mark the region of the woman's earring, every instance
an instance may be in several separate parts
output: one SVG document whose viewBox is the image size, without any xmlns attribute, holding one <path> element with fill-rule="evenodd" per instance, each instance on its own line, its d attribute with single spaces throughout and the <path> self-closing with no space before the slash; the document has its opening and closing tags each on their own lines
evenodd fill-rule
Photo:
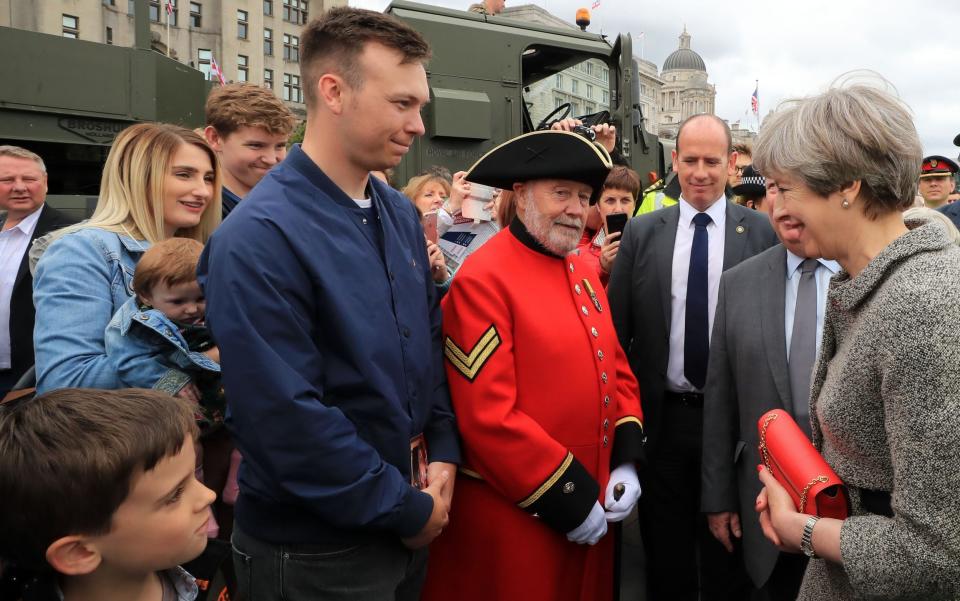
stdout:
<svg viewBox="0 0 960 601">
<path fill-rule="evenodd" d="M 841 204 L 841 205 L 844 209 L 848 209 L 850 206 L 850 205 L 849 201 L 845 198 L 843 198 Z"/>
</svg>

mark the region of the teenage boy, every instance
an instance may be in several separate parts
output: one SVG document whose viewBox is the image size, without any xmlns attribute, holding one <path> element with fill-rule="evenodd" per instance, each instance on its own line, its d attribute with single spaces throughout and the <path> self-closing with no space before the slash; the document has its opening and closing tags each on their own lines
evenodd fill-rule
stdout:
<svg viewBox="0 0 960 601">
<path fill-rule="evenodd" d="M 61 593 L 63 601 L 192 601 L 198 593 L 194 579 L 178 566 L 200 555 L 207 543 L 207 527 L 214 494 L 194 478 L 196 425 L 190 403 L 159 392 L 139 389 L 108 390 L 60 389 L 30 400 L 15 401 L 0 407 L 0 548 L 0 561 L 31 587 Z"/>
<path fill-rule="evenodd" d="M 213 235 L 201 258 L 197 274 L 207 296 L 207 322 L 222 354 L 223 380 L 231 411 L 227 423 L 242 455 L 233 545 L 241 596 L 257 600 L 417 600 L 425 574 L 426 548 L 446 523 L 459 457 L 459 443 L 442 362 L 441 317 L 422 228 L 414 205 L 405 197 L 368 174 L 396 166 L 424 128 L 420 113 L 430 96 L 424 65 L 431 52 L 421 34 L 389 15 L 355 8 L 335 7 L 308 24 L 301 33 L 301 75 L 308 107 L 304 144 L 294 146 L 283 163 L 271 171 Z"/>
<path fill-rule="evenodd" d="M 272 167 L 282 161 L 286 155 L 288 141 L 296 122 L 294 115 L 270 90 L 248 83 L 235 83 L 212 89 L 205 106 L 207 127 L 203 130 L 207 142 L 218 154 L 223 170 L 222 206 L 224 219 Z"/>
</svg>

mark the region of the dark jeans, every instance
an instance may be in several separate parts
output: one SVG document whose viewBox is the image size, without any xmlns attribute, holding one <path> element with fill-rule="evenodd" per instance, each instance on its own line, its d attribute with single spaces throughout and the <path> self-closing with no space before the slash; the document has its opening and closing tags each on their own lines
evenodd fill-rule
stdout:
<svg viewBox="0 0 960 601">
<path fill-rule="evenodd" d="M 418 601 L 426 573 L 428 552 L 426 548 L 413 551 L 407 548 L 398 540 L 380 539 L 360 544 L 311 544 L 275 545 L 252 538 L 235 525 L 232 537 L 234 561 L 241 600 L 252 601 Z"/>
</svg>

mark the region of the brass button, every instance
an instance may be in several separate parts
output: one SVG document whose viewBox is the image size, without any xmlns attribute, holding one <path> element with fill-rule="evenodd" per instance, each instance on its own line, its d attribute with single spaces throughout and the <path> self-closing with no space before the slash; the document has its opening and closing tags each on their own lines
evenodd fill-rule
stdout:
<svg viewBox="0 0 960 601">
<path fill-rule="evenodd" d="M 604 407 L 608 407 L 610 402 L 610 398 L 607 394 L 607 396 L 605 396 L 603 401 Z"/>
<path fill-rule="evenodd" d="M 563 488 L 563 492 L 566 494 L 570 494 L 574 492 L 575 490 L 575 484 L 572 482 L 568 482 L 564 484 Z"/>
<path fill-rule="evenodd" d="M 605 371 L 601 375 L 601 381 L 602 379 L 603 383 L 607 383 L 608 381 L 608 377 Z"/>
<path fill-rule="evenodd" d="M 603 429 L 606 430 L 610 429 L 609 428 L 609 419 L 604 419 L 603 425 Z"/>
<path fill-rule="evenodd" d="M 602 361 L 604 358 L 604 354 L 602 350 L 598 350 L 597 354 L 598 358 L 598 359 Z"/>
<path fill-rule="evenodd" d="M 579 284 L 576 284 L 574 288 L 576 294 L 579 295 L 582 293 L 582 290 Z"/>
<path fill-rule="evenodd" d="M 569 270 L 572 274 L 573 273 L 575 269 L 573 263 L 570 263 L 569 266 Z"/>
<path fill-rule="evenodd" d="M 591 333 L 595 338 L 599 336 L 599 332 L 598 332 L 597 328 L 593 327 L 591 329 Z"/>
<path fill-rule="evenodd" d="M 590 313 L 585 305 L 582 305 L 581 308 L 582 313 L 586 316 L 587 315 Z"/>
</svg>

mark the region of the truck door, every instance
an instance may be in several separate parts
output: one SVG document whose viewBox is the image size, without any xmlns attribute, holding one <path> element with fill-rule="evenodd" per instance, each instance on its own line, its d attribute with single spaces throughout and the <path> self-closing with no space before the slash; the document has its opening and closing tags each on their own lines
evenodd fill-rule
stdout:
<svg viewBox="0 0 960 601">
<path fill-rule="evenodd" d="M 632 39 L 629 33 L 618 35 L 611 57 L 611 64 L 617 65 L 616 78 L 611 78 L 611 98 L 616 100 L 610 104 L 613 119 L 618 128 L 620 154 L 641 177 L 641 182 L 647 181 L 649 171 L 658 172 L 660 165 L 657 141 L 655 137 L 647 131 L 646 115 L 643 115 L 639 101 L 640 95 L 640 85 L 638 67 L 632 53 Z"/>
</svg>

